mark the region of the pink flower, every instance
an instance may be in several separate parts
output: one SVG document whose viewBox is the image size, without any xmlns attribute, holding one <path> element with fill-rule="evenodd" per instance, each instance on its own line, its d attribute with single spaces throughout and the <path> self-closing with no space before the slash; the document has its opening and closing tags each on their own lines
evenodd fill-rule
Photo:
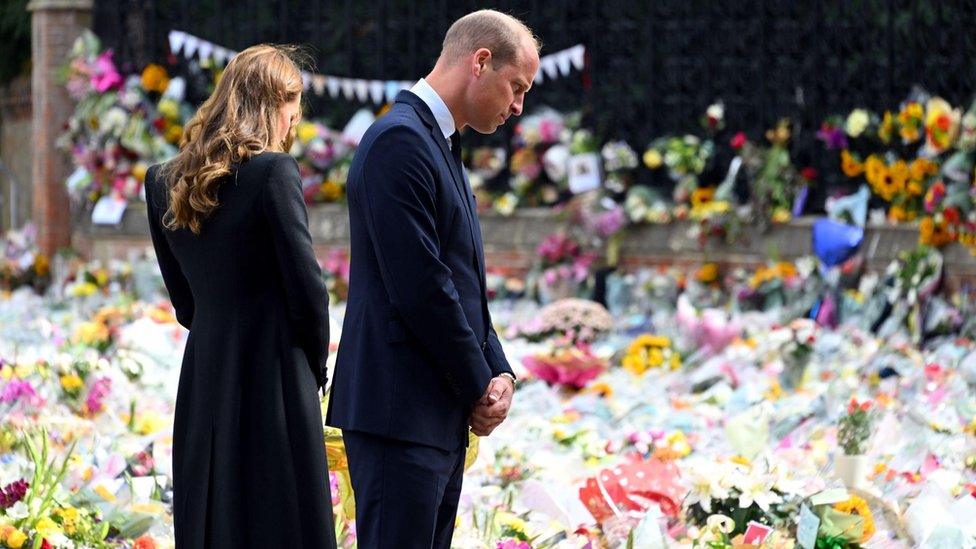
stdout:
<svg viewBox="0 0 976 549">
<path fill-rule="evenodd" d="M 564 385 L 579 389 L 585 387 L 587 383 L 604 371 L 606 367 L 605 361 L 591 354 L 585 346 L 581 346 L 562 351 L 554 355 L 540 354 L 523 358 L 523 365 L 535 376 L 550 384 Z"/>
<path fill-rule="evenodd" d="M 344 281 L 349 281 L 349 274 L 350 262 L 348 256 L 344 250 L 340 249 L 335 249 L 329 252 L 324 264 L 325 270 Z"/>
<path fill-rule="evenodd" d="M 335 472 L 331 471 L 329 472 L 330 482 L 330 489 L 332 501 L 332 505 L 335 506 L 339 504 L 341 500 L 339 492 L 339 483 L 338 476 Z"/>
<path fill-rule="evenodd" d="M 29 381 L 13 379 L 7 384 L 0 395 L 0 403 L 13 403 L 19 401 L 23 402 L 33 407 L 39 407 L 43 406 L 44 402 Z"/>
<path fill-rule="evenodd" d="M 532 549 L 530 545 L 526 542 L 510 538 L 497 542 L 496 549 Z"/>
<path fill-rule="evenodd" d="M 91 78 L 91 84 L 100 94 L 113 89 L 120 89 L 122 85 L 123 80 L 116 68 L 112 59 L 113 54 L 112 50 L 107 50 L 98 56 L 94 63 Z"/>
<path fill-rule="evenodd" d="M 104 408 L 104 398 L 109 395 L 111 388 L 111 378 L 103 377 L 97 380 L 93 385 L 88 394 L 85 405 L 88 413 L 93 415 L 101 412 Z"/>
<path fill-rule="evenodd" d="M 738 150 L 743 147 L 747 140 L 745 133 L 740 131 L 741 132 L 736 133 L 730 141 L 730 145 L 731 145 L 733 149 Z"/>
</svg>

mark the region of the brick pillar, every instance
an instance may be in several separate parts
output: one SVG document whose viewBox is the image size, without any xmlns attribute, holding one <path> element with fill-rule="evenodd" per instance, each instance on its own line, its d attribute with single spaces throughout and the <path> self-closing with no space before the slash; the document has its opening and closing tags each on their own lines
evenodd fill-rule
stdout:
<svg viewBox="0 0 976 549">
<path fill-rule="evenodd" d="M 73 103 L 58 76 L 59 71 L 67 62 L 73 42 L 91 22 L 92 0 L 32 0 L 27 8 L 32 14 L 32 128 L 33 140 L 32 171 L 33 203 L 32 217 L 39 230 L 39 246 L 43 252 L 50 254 L 71 244 L 71 215 L 69 198 L 64 183 L 71 170 L 70 160 L 64 152 L 57 149 L 55 144 L 73 110 Z"/>
</svg>

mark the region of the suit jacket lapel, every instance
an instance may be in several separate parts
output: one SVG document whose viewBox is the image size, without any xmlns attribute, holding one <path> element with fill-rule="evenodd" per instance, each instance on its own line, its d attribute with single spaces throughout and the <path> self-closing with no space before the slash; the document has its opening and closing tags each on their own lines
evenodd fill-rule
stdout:
<svg viewBox="0 0 976 549">
<path fill-rule="evenodd" d="M 472 222 L 472 233 L 474 237 L 474 243 L 483 293 L 486 292 L 486 270 L 484 257 L 483 240 L 479 219 L 477 215 L 477 208 L 469 180 L 462 166 L 462 171 L 465 183 L 466 191 L 465 195 Z"/>
<path fill-rule="evenodd" d="M 414 94 L 405 90 L 397 96 L 396 101 L 405 103 L 411 106 L 424 122 L 431 132 L 431 137 L 437 144 L 450 170 L 454 184 L 465 206 L 463 209 L 469 225 L 469 232 L 475 252 L 475 264 L 479 273 L 482 292 L 486 294 L 485 271 L 480 227 L 473 202 L 473 196 L 460 162 L 456 160 L 433 115 L 428 106 L 418 97 Z"/>
</svg>

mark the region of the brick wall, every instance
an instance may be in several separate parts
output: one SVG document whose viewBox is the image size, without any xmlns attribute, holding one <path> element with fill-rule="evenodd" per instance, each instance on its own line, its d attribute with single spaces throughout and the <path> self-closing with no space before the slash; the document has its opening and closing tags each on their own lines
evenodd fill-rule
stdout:
<svg viewBox="0 0 976 549">
<path fill-rule="evenodd" d="M 72 44 L 84 29 L 90 27 L 92 0 L 33 0 L 27 7 L 32 13 L 32 61 L 33 153 L 32 172 L 33 199 L 32 218 L 39 229 L 39 246 L 43 251 L 51 253 L 62 247 L 70 245 L 72 224 L 69 198 L 64 183 L 71 170 L 69 158 L 54 145 L 73 109 L 73 104 L 58 74 L 67 60 Z"/>
</svg>

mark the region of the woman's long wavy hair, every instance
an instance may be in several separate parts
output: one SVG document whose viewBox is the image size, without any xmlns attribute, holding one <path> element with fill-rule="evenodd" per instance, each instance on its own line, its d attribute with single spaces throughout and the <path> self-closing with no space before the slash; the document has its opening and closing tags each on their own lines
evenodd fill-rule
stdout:
<svg viewBox="0 0 976 549">
<path fill-rule="evenodd" d="M 217 193 L 220 179 L 231 172 L 231 166 L 267 150 L 286 152 L 290 147 L 292 128 L 283 136 L 278 136 L 276 128 L 280 108 L 300 96 L 304 85 L 299 64 L 302 57 L 297 47 L 263 44 L 248 48 L 235 56 L 225 68 L 212 94 L 201 106 L 185 128 L 177 155 L 162 167 L 161 173 L 168 186 L 169 205 L 163 220 L 165 227 L 172 230 L 187 229 L 199 235 L 203 223 L 218 206 Z"/>
</svg>

